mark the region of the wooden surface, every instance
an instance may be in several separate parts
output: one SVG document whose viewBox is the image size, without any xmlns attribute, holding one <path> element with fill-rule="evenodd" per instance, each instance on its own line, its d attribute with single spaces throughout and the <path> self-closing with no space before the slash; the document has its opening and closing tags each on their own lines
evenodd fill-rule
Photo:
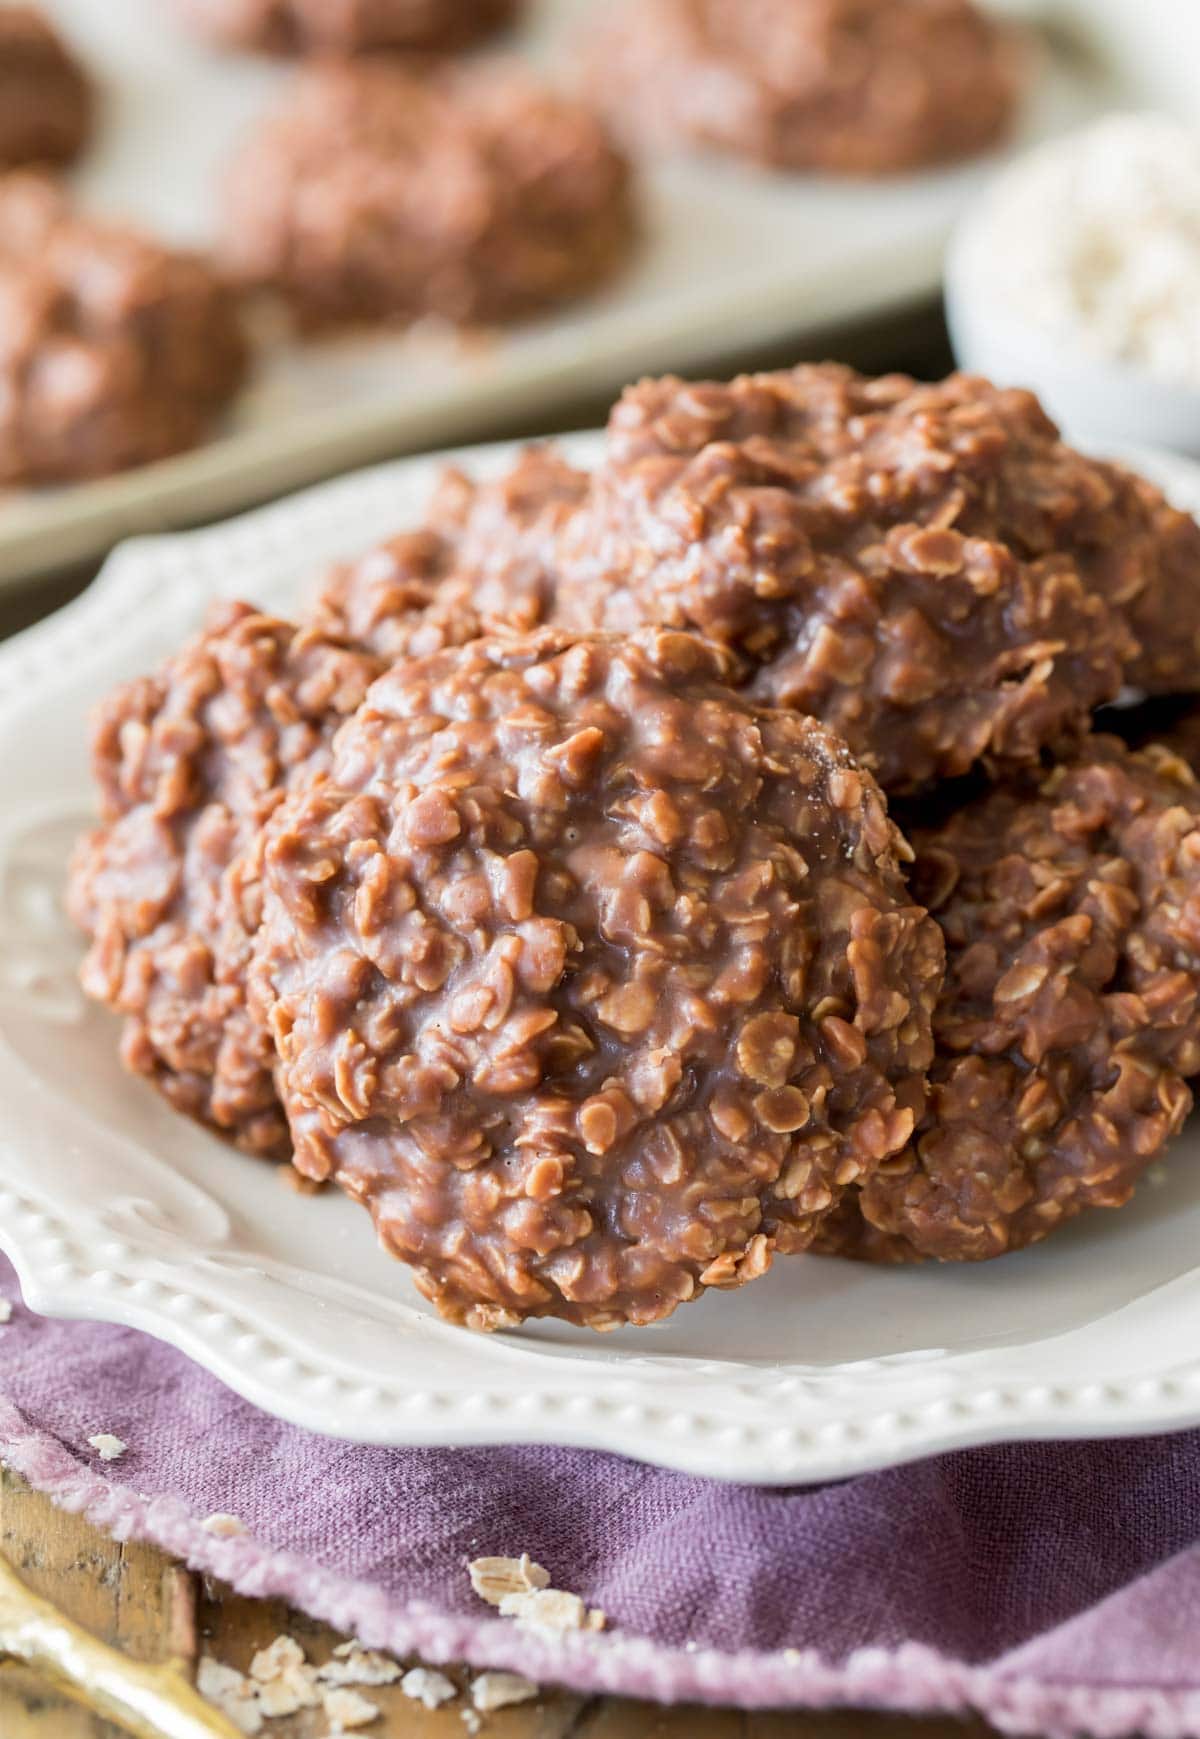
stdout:
<svg viewBox="0 0 1200 1739">
<path fill-rule="evenodd" d="M 0 1478 L 0 1548 L 30 1586 L 96 1634 L 142 1660 L 163 1660 L 178 1650 L 179 1613 L 195 1606 L 193 1647 L 244 1671 L 254 1651 L 282 1633 L 293 1635 L 314 1661 L 324 1660 L 340 1637 L 278 1603 L 250 1601 L 202 1581 L 145 1545 L 114 1543 L 4 1474 Z M 547 1692 L 538 1701 L 485 1717 L 482 1739 L 859 1739 L 975 1739 L 987 1731 L 981 1723 L 899 1719 L 851 1712 L 826 1715 L 759 1714 L 657 1706 Z M 881 330 L 833 335 L 806 354 L 837 356 L 869 371 L 903 370 L 932 378 L 951 366 L 939 312 L 928 308 L 898 318 Z M 120 1739 L 117 1730 L 56 1697 L 15 1668 L 0 1666 L 0 1739 Z M 368 1739 L 463 1739 L 462 1700 L 429 1714 L 393 1687 L 363 1691 L 385 1711 L 382 1719 L 363 1731 Z M 0 596 L 0 637 L 15 632 L 67 601 L 91 579 L 91 569 Z M 329 1723 L 317 1712 L 267 1724 L 264 1739 L 324 1739 Z M 561 429 L 601 422 L 603 405 L 580 405 L 557 423 Z M 746 367 L 780 366 L 796 357 L 777 353 L 728 359 Z M 517 428 L 479 429 L 479 439 L 544 432 Z"/>
<path fill-rule="evenodd" d="M 103 1639 L 146 1661 L 164 1660 L 180 1648 L 179 1612 L 194 1601 L 196 1621 L 192 1646 L 245 1672 L 253 1653 L 282 1633 L 292 1635 L 313 1662 L 323 1661 L 342 1637 L 278 1602 L 252 1601 L 189 1574 L 148 1545 L 113 1542 L 76 1517 L 57 1510 L 11 1474 L 0 1474 L 0 1548 L 30 1586 Z M 849 1712 L 808 1715 L 675 1708 L 547 1691 L 535 1702 L 485 1716 L 480 1739 L 985 1739 L 984 1724 L 938 1719 L 916 1721 Z M 121 1739 L 118 1730 L 46 1691 L 21 1670 L 0 1667 L 0 1739 Z M 384 1711 L 381 1719 L 362 1731 L 363 1739 L 465 1739 L 461 1699 L 432 1714 L 392 1687 L 362 1691 Z M 267 1723 L 263 1739 L 325 1739 L 329 1724 L 318 1711 Z M 451 1676 L 464 1683 L 466 1675 L 451 1668 Z"/>
</svg>

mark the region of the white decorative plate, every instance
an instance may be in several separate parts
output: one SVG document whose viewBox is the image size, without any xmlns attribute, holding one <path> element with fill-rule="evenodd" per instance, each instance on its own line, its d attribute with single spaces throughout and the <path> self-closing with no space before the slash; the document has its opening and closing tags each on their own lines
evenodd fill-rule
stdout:
<svg viewBox="0 0 1200 1739">
<path fill-rule="evenodd" d="M 406 1270 L 377 1249 L 366 1214 L 339 1196 L 303 1197 L 285 1186 L 286 1171 L 239 1155 L 175 1115 L 117 1064 L 115 1021 L 85 1004 L 73 981 L 79 947 L 59 909 L 66 854 L 90 807 L 83 732 L 88 705 L 116 681 L 151 666 L 196 623 L 211 595 L 231 594 L 289 607 L 327 559 L 356 550 L 419 514 L 438 461 L 420 459 L 365 472 L 212 530 L 126 544 L 85 598 L 0 650 L 0 1244 L 16 1262 L 29 1304 L 39 1312 L 131 1324 L 175 1345 L 262 1407 L 316 1430 L 377 1443 L 561 1442 L 601 1447 L 705 1474 L 773 1484 L 821 1480 L 959 1445 L 1019 1437 L 1121 1434 L 1200 1421 L 1200 1139 L 1187 1135 L 1126 1211 L 1084 1219 L 1042 1247 L 991 1265 L 898 1273 L 808 1257 L 779 1261 L 768 1277 L 733 1294 L 712 1293 L 665 1324 L 601 1337 L 553 1324 L 485 1338 L 443 1324 L 417 1296 Z M 1200 468 L 1142 457 L 1182 504 L 1200 509 Z M 511 450 L 488 448 L 454 457 L 479 473 L 506 463 Z M 592 436 L 565 444 L 579 458 L 595 452 Z"/>
<path fill-rule="evenodd" d="M 0 586 L 101 553 L 124 535 L 207 519 L 357 464 L 542 418 L 586 395 L 611 392 L 640 371 L 698 367 L 720 356 L 816 333 L 935 295 L 949 229 L 982 189 L 997 157 L 943 170 L 877 182 L 766 175 L 720 160 L 671 161 L 646 174 L 646 239 L 632 267 L 604 293 L 482 343 L 431 331 L 309 345 L 275 344 L 265 352 L 257 377 L 213 439 L 192 453 L 120 476 L 53 491 L 11 491 L 0 497 Z M 100 131 L 76 178 L 86 206 L 132 217 L 178 240 L 205 243 L 212 237 L 220 176 L 234 146 L 290 73 L 261 58 L 210 53 L 181 28 L 172 0 L 44 0 L 98 75 L 104 96 Z M 1139 0 L 1137 32 L 1128 32 L 1129 0 L 992 0 L 1073 20 L 1086 52 L 1056 48 L 1044 55 L 1023 114 L 1017 145 L 1057 133 L 1113 102 L 1187 103 L 1171 79 L 1187 61 L 1188 0 Z M 529 28 L 513 43 L 542 62 L 566 63 L 568 36 L 586 10 L 606 0 L 531 0 Z M 1156 35 L 1177 45 L 1177 54 L 1151 58 Z M 1109 36 L 1121 27 L 1128 37 L 1110 57 Z"/>
</svg>

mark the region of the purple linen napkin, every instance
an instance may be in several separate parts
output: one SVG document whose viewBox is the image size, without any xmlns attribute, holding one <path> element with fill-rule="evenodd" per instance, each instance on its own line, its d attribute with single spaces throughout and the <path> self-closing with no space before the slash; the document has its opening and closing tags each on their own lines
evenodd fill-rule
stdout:
<svg viewBox="0 0 1200 1739">
<path fill-rule="evenodd" d="M 508 1669 L 582 1690 L 755 1706 L 864 1704 L 909 1711 L 979 1711 L 1008 1731 L 1200 1736 L 1200 1432 L 1149 1439 L 978 1449 L 807 1491 L 713 1483 L 593 1452 L 536 1448 L 377 1450 L 331 1441 L 282 1424 L 254 1409 L 177 1353 L 131 1330 L 40 1319 L 23 1308 L 12 1269 L 0 1258 L 0 1292 L 16 1306 L 0 1337 L 0 1456 L 41 1490 L 117 1537 L 144 1537 L 253 1596 L 277 1595 L 379 1648 Z M 473 1556 L 525 1553 L 610 1617 L 608 1632 L 555 1637 L 499 1618 L 471 1591 L 465 1565 Z M 248 1532 L 222 1540 L 199 1525 L 213 1511 L 238 1515 Z M 120 1460 L 101 1465 L 87 1438 L 111 1432 L 129 1445 Z"/>
</svg>

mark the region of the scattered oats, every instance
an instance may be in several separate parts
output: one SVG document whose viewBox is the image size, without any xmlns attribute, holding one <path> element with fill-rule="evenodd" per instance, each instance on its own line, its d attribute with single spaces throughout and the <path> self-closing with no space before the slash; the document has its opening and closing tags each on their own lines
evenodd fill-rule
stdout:
<svg viewBox="0 0 1200 1739">
<path fill-rule="evenodd" d="M 217 1512 L 203 1519 L 200 1525 L 208 1533 L 218 1538 L 227 1539 L 246 1533 L 244 1525 L 236 1516 L 222 1512 Z"/>
<path fill-rule="evenodd" d="M 334 1658 L 317 1668 L 317 1677 L 324 1682 L 339 1685 L 385 1686 L 401 1678 L 402 1669 L 396 1661 L 381 1653 L 364 1649 L 357 1641 L 338 1645 L 334 1652 Z"/>
<path fill-rule="evenodd" d="M 539 1628 L 560 1632 L 583 1629 L 587 1618 L 587 1610 L 582 1600 L 576 1595 L 556 1588 L 546 1588 L 521 1591 L 505 1595 L 499 1605 L 500 1614 Z"/>
<path fill-rule="evenodd" d="M 366 1727 L 379 1718 L 381 1711 L 379 1707 L 353 1690 L 344 1688 L 332 1688 L 322 1693 L 322 1701 L 325 1713 L 333 1725 L 333 1733 L 339 1733 Z"/>
<path fill-rule="evenodd" d="M 293 1714 L 300 1710 L 317 1706 L 319 1699 L 315 1683 L 315 1671 L 307 1662 L 303 1649 L 290 1637 L 281 1634 L 267 1648 L 255 1654 L 250 1666 L 250 1676 L 259 1685 L 259 1699 L 263 1712 L 272 1719 Z"/>
<path fill-rule="evenodd" d="M 255 1684 L 240 1673 L 207 1655 L 199 1661 L 196 1678 L 196 1688 L 201 1696 L 220 1710 L 247 1739 L 253 1739 L 263 1731 L 263 1717 L 259 1707 Z"/>
<path fill-rule="evenodd" d="M 479 1714 L 472 1708 L 466 1708 L 461 1711 L 461 1718 L 469 1735 L 477 1735 L 482 1727 L 482 1720 Z"/>
<path fill-rule="evenodd" d="M 551 1587 L 548 1571 L 524 1554 L 519 1558 L 479 1558 L 468 1565 L 473 1588 L 482 1598 L 498 1608 L 501 1615 L 547 1631 L 600 1630 L 606 1626 L 606 1615 L 598 1609 L 588 1609 L 580 1597 L 570 1592 Z"/>
<path fill-rule="evenodd" d="M 457 1687 L 447 1676 L 437 1671 L 421 1666 L 408 1670 L 401 1680 L 401 1690 L 409 1698 L 420 1702 L 428 1709 L 433 1710 L 457 1697 Z"/>
<path fill-rule="evenodd" d="M 13 1307 L 10 1301 L 4 1299 L 0 1299 L 0 1324 L 6 1324 L 11 1320 L 13 1312 Z"/>
<path fill-rule="evenodd" d="M 116 1460 L 126 1452 L 127 1444 L 116 1436 L 106 1433 L 99 1433 L 88 1438 L 88 1445 L 96 1450 L 101 1460 L 107 1463 Z"/>
<path fill-rule="evenodd" d="M 283 1718 L 295 1714 L 304 1709 L 316 1706 L 318 1699 L 310 1683 L 302 1676 L 298 1674 L 274 1679 L 261 1685 L 258 1690 L 259 1704 L 265 1716 L 271 1719 Z"/>
<path fill-rule="evenodd" d="M 468 1569 L 473 1590 L 489 1604 L 500 1606 L 506 1596 L 548 1588 L 550 1580 L 549 1573 L 540 1565 L 532 1561 L 526 1553 L 519 1558 L 503 1557 L 480 1557 L 469 1563 Z"/>
<path fill-rule="evenodd" d="M 475 1709 L 484 1712 L 491 1712 L 512 1705 L 528 1701 L 539 1696 L 539 1686 L 520 1675 L 505 1671 L 486 1671 L 476 1676 L 471 1686 L 471 1696 Z"/>
<path fill-rule="evenodd" d="M 258 1651 L 252 1659 L 249 1671 L 251 1677 L 261 1683 L 268 1683 L 305 1666 L 306 1658 L 303 1649 L 292 1638 L 281 1634 L 265 1649 Z"/>
</svg>

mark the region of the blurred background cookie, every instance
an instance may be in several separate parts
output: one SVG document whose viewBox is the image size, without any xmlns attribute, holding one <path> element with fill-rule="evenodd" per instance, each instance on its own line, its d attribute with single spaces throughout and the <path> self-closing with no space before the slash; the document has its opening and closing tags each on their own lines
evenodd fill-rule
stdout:
<svg viewBox="0 0 1200 1739">
<path fill-rule="evenodd" d="M 879 175 L 970 156 L 998 143 L 1010 129 L 1020 88 L 1020 55 L 1011 32 L 966 0 L 627 0 L 619 7 L 600 9 L 598 27 L 585 38 L 588 83 L 627 135 L 651 146 L 711 145 L 781 169 L 814 169 L 856 175 Z"/>
<path fill-rule="evenodd" d="M 350 66 L 327 65 L 301 74 L 282 108 L 247 141 L 228 178 L 223 227 L 224 261 L 241 280 L 281 292 L 305 326 L 412 321 L 431 314 L 453 323 L 510 320 L 590 290 L 608 278 L 629 254 L 635 231 L 631 173 L 598 119 L 584 105 L 550 90 L 516 65 L 492 63 L 413 72 L 398 61 L 381 59 Z"/>
<path fill-rule="evenodd" d="M 183 12 L 209 35 L 234 46 L 285 54 L 329 53 L 346 54 L 378 50 L 441 50 L 462 48 L 512 22 L 521 11 L 521 0 L 178 0 Z"/>
<path fill-rule="evenodd" d="M 138 231 L 81 215 L 54 181 L 29 171 L 0 178 L 0 483 L 51 482 L 99 476 L 177 453 L 200 440 L 240 386 L 247 364 L 235 298 L 201 256 L 171 249 Z"/>
<path fill-rule="evenodd" d="M 89 79 L 78 61 L 48 20 L 34 6 L 0 6 L 0 168 L 59 165 L 71 161 L 81 152 L 90 134 L 93 116 L 93 96 Z"/>
</svg>

